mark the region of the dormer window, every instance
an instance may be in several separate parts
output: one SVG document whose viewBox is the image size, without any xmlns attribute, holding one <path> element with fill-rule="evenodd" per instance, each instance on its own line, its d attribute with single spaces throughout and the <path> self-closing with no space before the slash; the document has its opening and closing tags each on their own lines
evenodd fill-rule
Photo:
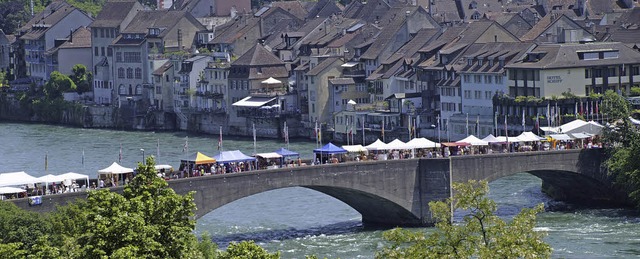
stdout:
<svg viewBox="0 0 640 259">
<path fill-rule="evenodd" d="M 148 30 L 148 34 L 152 36 L 157 36 L 161 33 L 160 32 L 159 28 L 149 28 Z"/>
<path fill-rule="evenodd" d="M 470 67 L 473 63 L 473 59 L 471 58 L 467 58 L 467 62 Z"/>
<path fill-rule="evenodd" d="M 484 59 L 480 58 L 478 60 L 478 66 L 482 66 L 483 64 L 483 60 Z"/>
<path fill-rule="evenodd" d="M 490 59 L 489 62 L 489 66 L 492 67 L 494 66 L 494 62 L 493 59 Z"/>
</svg>

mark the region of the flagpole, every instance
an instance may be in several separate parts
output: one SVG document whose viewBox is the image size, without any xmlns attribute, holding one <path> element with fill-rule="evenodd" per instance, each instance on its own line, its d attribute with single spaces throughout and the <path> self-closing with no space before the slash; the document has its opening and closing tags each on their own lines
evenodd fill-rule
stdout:
<svg viewBox="0 0 640 259">
<path fill-rule="evenodd" d="M 469 136 L 469 124 L 468 113 L 466 113 L 466 135 L 465 137 Z"/>
<path fill-rule="evenodd" d="M 82 152 L 82 160 L 83 172 L 86 172 L 85 167 L 85 160 L 84 162 L 85 158 L 85 151 L 83 147 Z"/>
<path fill-rule="evenodd" d="M 363 116 L 362 127 L 362 144 L 364 147 L 366 143 L 365 142 L 365 125 L 364 118 Z"/>
<path fill-rule="evenodd" d="M 156 153 L 157 158 L 156 159 L 158 160 L 160 156 L 160 142 L 158 137 L 157 142 L 157 155 Z"/>
<path fill-rule="evenodd" d="M 256 138 L 256 132 L 255 123 L 252 123 L 253 142 L 254 154 L 254 155 L 257 154 L 257 153 L 256 149 L 257 151 Z"/>
</svg>

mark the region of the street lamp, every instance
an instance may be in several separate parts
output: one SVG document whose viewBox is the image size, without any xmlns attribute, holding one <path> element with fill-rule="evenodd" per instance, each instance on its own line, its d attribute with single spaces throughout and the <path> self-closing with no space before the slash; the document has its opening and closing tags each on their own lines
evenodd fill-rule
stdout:
<svg viewBox="0 0 640 259">
<path fill-rule="evenodd" d="M 145 160 L 145 152 L 144 154 L 145 150 L 144 149 L 140 149 L 140 150 L 142 153 L 142 163 L 144 164 L 145 163 L 144 158 Z"/>
</svg>

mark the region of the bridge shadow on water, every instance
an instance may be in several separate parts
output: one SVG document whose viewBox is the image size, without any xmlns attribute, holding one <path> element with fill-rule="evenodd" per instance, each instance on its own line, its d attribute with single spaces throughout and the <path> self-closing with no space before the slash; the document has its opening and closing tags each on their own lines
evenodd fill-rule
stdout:
<svg viewBox="0 0 640 259">
<path fill-rule="evenodd" d="M 273 229 L 255 232 L 240 233 L 220 236 L 213 236 L 211 240 L 221 247 L 226 247 L 232 242 L 238 242 L 247 240 L 251 240 L 257 243 L 264 243 L 279 240 L 277 241 L 301 238 L 312 236 L 329 235 L 337 235 L 371 230 L 369 227 L 365 228 L 360 220 L 354 220 L 352 221 L 347 221 L 321 226 L 300 229 L 296 228 Z"/>
</svg>

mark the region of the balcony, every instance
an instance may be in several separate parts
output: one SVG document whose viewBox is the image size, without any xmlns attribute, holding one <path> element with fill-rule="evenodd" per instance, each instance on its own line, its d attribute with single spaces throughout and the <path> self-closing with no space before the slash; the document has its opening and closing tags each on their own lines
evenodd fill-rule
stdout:
<svg viewBox="0 0 640 259">
<path fill-rule="evenodd" d="M 283 111 L 271 109 L 246 109 L 242 110 L 237 110 L 237 117 L 258 118 L 263 118 L 267 119 L 269 118 L 290 117 L 295 117 L 301 115 L 300 111 Z"/>
<path fill-rule="evenodd" d="M 209 99 L 221 99 L 224 97 L 223 93 L 214 92 L 206 91 L 197 91 L 196 94 L 196 96 L 203 97 Z"/>
<path fill-rule="evenodd" d="M 366 75 L 365 70 L 344 70 L 342 74 L 343 77 L 365 77 Z"/>
<path fill-rule="evenodd" d="M 26 51 L 44 51 L 44 45 L 40 44 L 27 44 L 24 46 L 25 50 Z"/>
<path fill-rule="evenodd" d="M 43 63 L 45 62 L 44 58 L 39 57 L 35 56 L 33 57 L 29 56 L 26 56 L 25 61 L 28 63 L 33 63 L 37 64 L 39 63 Z"/>
</svg>

